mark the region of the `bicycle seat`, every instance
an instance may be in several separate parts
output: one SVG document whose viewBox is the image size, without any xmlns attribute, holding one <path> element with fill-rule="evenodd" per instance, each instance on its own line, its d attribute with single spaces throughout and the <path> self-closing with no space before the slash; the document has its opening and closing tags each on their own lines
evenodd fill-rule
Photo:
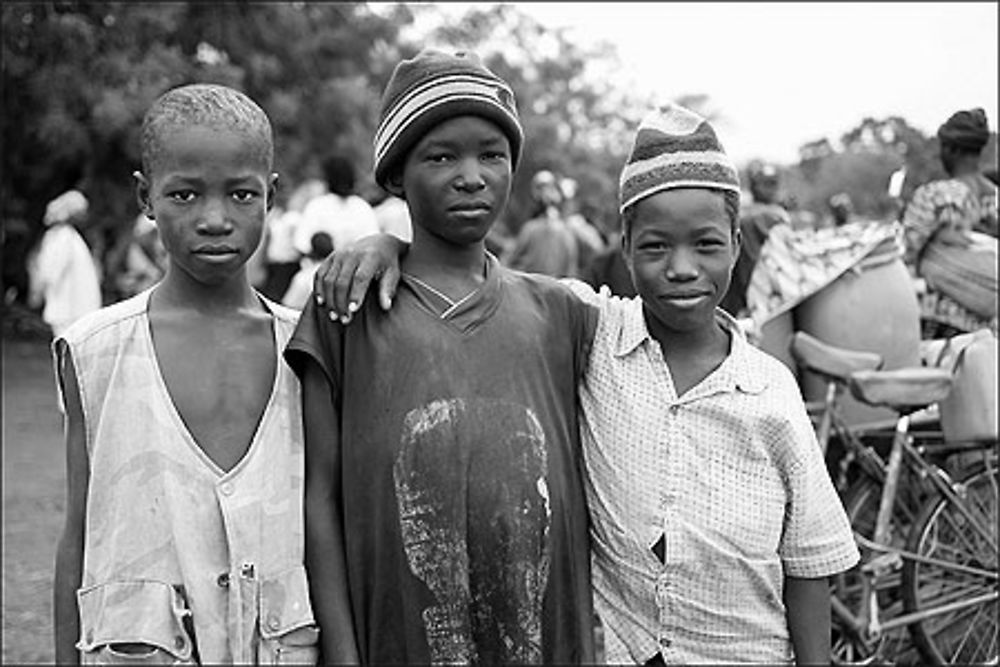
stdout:
<svg viewBox="0 0 1000 667">
<path fill-rule="evenodd" d="M 872 406 L 886 406 L 902 414 L 909 414 L 943 399 L 949 394 L 952 384 L 952 375 L 948 370 L 936 368 L 910 367 L 891 370 L 862 370 L 851 373 L 848 384 L 852 395 L 859 400 Z"/>
<path fill-rule="evenodd" d="M 850 350 L 828 344 L 803 331 L 796 331 L 793 336 L 790 348 L 792 355 L 800 365 L 825 377 L 846 381 L 853 372 L 864 370 L 875 370 L 881 367 L 884 362 L 880 354 L 870 352 Z"/>
</svg>

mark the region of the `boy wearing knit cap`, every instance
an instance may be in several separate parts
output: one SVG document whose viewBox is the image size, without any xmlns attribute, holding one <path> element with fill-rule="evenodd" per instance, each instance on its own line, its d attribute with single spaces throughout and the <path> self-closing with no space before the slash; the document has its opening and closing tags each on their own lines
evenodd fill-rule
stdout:
<svg viewBox="0 0 1000 667">
<path fill-rule="evenodd" d="M 595 607 L 603 623 L 606 662 L 646 664 L 828 662 L 830 654 L 829 576 L 852 567 L 859 559 L 848 520 L 830 480 L 795 380 L 782 363 L 750 345 L 734 320 L 718 306 L 727 289 L 739 247 L 738 216 L 740 188 L 737 173 L 708 121 L 688 110 L 670 104 L 651 113 L 640 126 L 620 183 L 624 254 L 639 297 L 624 300 L 574 282 L 577 295 L 599 307 L 599 322 L 580 393 L 588 502 L 591 516 Z"/>
<path fill-rule="evenodd" d="M 375 181 L 408 203 L 414 240 L 401 265 L 402 285 L 390 313 L 370 304 L 357 310 L 349 328 L 310 302 L 285 355 L 302 379 L 307 465 L 305 492 L 307 566 L 326 662 L 357 658 L 366 663 L 577 663 L 594 661 L 586 511 L 575 397 L 596 322 L 596 312 L 554 279 L 509 271 L 485 250 L 484 239 L 506 204 L 523 137 L 511 88 L 470 55 L 426 51 L 397 65 L 385 91 L 375 143 Z"/>
</svg>

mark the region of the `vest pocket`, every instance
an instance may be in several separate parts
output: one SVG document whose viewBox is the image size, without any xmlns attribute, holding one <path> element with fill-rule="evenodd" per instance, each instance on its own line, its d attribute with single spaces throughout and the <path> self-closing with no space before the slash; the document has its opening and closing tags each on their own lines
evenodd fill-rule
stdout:
<svg viewBox="0 0 1000 667">
<path fill-rule="evenodd" d="M 319 631 L 312 614 L 308 589 L 308 582 L 304 566 L 297 565 L 261 582 L 260 597 L 260 627 L 261 641 L 258 660 L 260 665 L 299 664 L 315 665 L 318 661 L 319 655 L 318 641 Z"/>
<path fill-rule="evenodd" d="M 184 596 L 170 584 L 149 580 L 105 582 L 77 592 L 81 623 L 81 637 L 76 646 L 83 652 L 83 664 L 196 664 L 192 658 L 193 644 L 183 624 L 184 618 L 190 614 Z"/>
</svg>

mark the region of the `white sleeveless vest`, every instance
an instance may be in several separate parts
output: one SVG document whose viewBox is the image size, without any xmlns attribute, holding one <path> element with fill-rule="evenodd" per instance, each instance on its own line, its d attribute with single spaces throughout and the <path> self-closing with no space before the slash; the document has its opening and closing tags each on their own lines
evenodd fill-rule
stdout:
<svg viewBox="0 0 1000 667">
<path fill-rule="evenodd" d="M 280 651 L 288 634 L 304 628 L 315 636 L 304 565 L 302 497 L 304 457 L 299 381 L 280 355 L 295 327 L 298 313 L 263 299 L 272 316 L 277 369 L 269 400 L 245 457 L 226 473 L 199 448 L 172 403 L 154 354 L 147 310 L 150 290 L 80 319 L 62 336 L 71 350 L 82 400 L 90 465 L 82 588 L 78 591 L 81 631 L 78 646 L 86 657 L 118 642 L 139 642 L 158 647 L 180 662 L 255 663 Z"/>
</svg>

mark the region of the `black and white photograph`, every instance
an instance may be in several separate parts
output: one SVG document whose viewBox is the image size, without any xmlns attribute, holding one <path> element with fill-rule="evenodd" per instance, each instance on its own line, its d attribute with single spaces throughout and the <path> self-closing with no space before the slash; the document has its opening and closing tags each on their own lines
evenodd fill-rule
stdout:
<svg viewBox="0 0 1000 667">
<path fill-rule="evenodd" d="M 8 0 L 0 6 L 2 331 L 2 665 L 318 665 L 997 665 L 1000 654 L 998 343 L 998 81 L 1000 6 L 993 2 L 441 2 Z"/>
</svg>

